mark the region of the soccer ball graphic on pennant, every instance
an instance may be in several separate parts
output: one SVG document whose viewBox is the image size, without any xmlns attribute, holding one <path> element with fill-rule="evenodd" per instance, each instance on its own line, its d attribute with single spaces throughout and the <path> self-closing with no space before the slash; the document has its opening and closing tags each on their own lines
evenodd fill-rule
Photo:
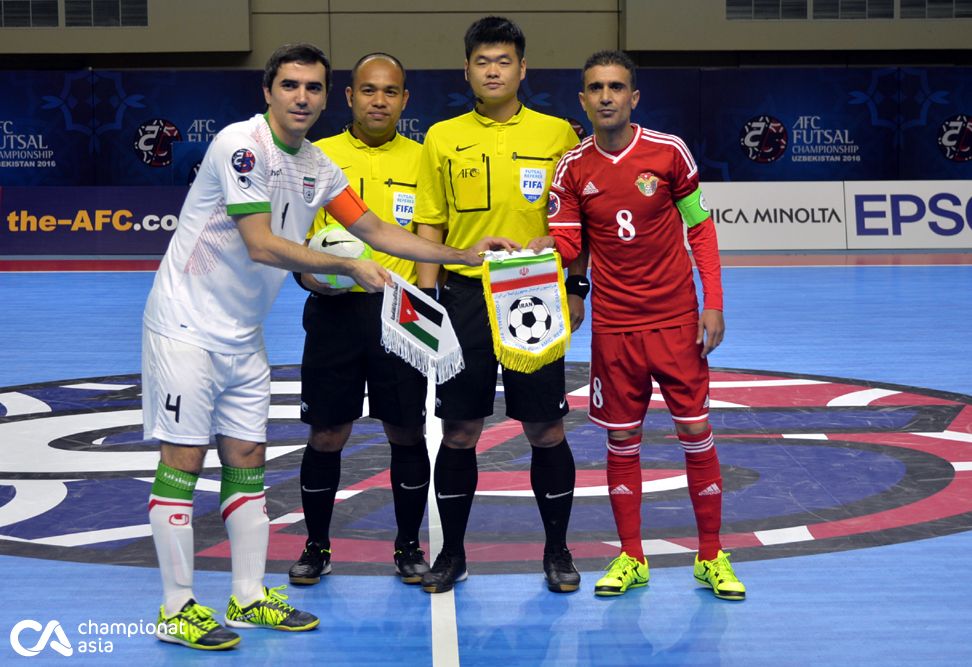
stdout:
<svg viewBox="0 0 972 667">
<path fill-rule="evenodd" d="M 550 331 L 552 324 L 552 317 L 547 307 L 542 300 L 534 296 L 527 296 L 516 299 L 510 306 L 508 322 L 508 331 L 518 340 L 527 344 L 534 344 L 540 342 Z"/>
<path fill-rule="evenodd" d="M 337 223 L 329 223 L 312 237 L 308 244 L 309 248 L 314 251 L 327 253 L 340 257 L 355 259 L 372 259 L 372 249 L 365 243 L 350 233 L 341 225 Z M 339 290 L 355 286 L 356 282 L 349 276 L 334 274 L 313 274 L 317 280 Z"/>
</svg>

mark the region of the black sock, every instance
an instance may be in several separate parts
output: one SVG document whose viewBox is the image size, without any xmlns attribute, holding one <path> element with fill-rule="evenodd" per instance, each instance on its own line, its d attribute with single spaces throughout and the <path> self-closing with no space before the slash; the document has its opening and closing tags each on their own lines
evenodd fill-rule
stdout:
<svg viewBox="0 0 972 667">
<path fill-rule="evenodd" d="M 475 448 L 454 449 L 441 445 L 436 458 L 434 477 L 437 503 L 443 534 L 443 551 L 456 555 L 464 555 L 464 537 L 474 496 L 478 481 L 478 468 Z"/>
<path fill-rule="evenodd" d="M 536 499 L 546 535 L 545 552 L 566 547 L 566 536 L 572 505 L 576 472 L 574 460 L 566 439 L 557 445 L 549 448 L 532 447 L 532 456 L 530 474 L 532 488 Z"/>
<path fill-rule="evenodd" d="M 300 472 L 301 495 L 306 526 L 309 540 L 321 543 L 325 549 L 330 549 L 329 530 L 341 473 L 341 452 L 319 452 L 307 444 L 302 461 Z"/>
<path fill-rule="evenodd" d="M 418 542 L 420 526 L 426 509 L 431 471 L 425 439 L 418 444 L 409 446 L 390 443 L 391 451 L 390 477 L 398 532 L 395 541 L 396 549 L 413 542 Z"/>
</svg>

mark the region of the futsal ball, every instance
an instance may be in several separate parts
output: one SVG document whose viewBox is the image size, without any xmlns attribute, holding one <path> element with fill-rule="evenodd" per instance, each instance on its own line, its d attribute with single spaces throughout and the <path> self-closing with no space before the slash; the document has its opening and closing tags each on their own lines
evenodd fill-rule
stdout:
<svg viewBox="0 0 972 667">
<path fill-rule="evenodd" d="M 539 297 L 527 296 L 516 299 L 510 306 L 508 325 L 509 332 L 518 340 L 527 344 L 534 344 L 540 342 L 550 331 L 552 324 L 552 315 Z"/>
<path fill-rule="evenodd" d="M 340 257 L 354 259 L 372 259 L 372 248 L 346 230 L 344 226 L 337 223 L 332 223 L 327 225 L 314 235 L 308 243 L 308 247 L 312 250 L 331 254 Z M 342 289 L 352 287 L 357 284 L 350 276 L 335 274 L 314 274 L 315 278 L 320 282 L 327 284 L 334 288 Z"/>
</svg>

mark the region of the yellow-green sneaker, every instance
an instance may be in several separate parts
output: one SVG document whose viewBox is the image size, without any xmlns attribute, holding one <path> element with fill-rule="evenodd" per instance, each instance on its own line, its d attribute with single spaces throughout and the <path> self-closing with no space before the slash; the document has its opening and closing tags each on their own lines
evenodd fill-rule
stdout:
<svg viewBox="0 0 972 667">
<path fill-rule="evenodd" d="M 745 587 L 735 574 L 732 566 L 729 561 L 729 554 L 720 550 L 714 560 L 700 560 L 696 555 L 694 567 L 694 577 L 700 584 L 711 588 L 716 597 L 722 599 L 740 601 L 745 599 L 746 593 Z"/>
<path fill-rule="evenodd" d="M 240 636 L 225 628 L 212 618 L 216 610 L 201 605 L 191 598 L 181 610 L 170 616 L 166 616 L 164 605 L 160 608 L 159 617 L 156 627 L 156 637 L 162 641 L 180 644 L 191 648 L 203 650 L 221 650 L 231 648 L 240 642 Z"/>
<path fill-rule="evenodd" d="M 605 575 L 598 580 L 595 585 L 595 595 L 602 596 L 616 596 L 624 594 L 630 588 L 643 587 L 649 582 L 649 568 L 647 558 L 640 561 L 630 556 L 625 552 L 623 552 L 609 564 Z"/>
<path fill-rule="evenodd" d="M 264 597 L 245 607 L 241 607 L 235 596 L 231 596 L 226 614 L 226 624 L 231 627 L 240 628 L 260 627 L 286 631 L 304 631 L 313 629 L 319 625 L 319 619 L 310 613 L 298 610 L 286 602 L 287 596 L 278 592 L 287 586 L 280 586 L 268 589 L 264 587 Z"/>
</svg>

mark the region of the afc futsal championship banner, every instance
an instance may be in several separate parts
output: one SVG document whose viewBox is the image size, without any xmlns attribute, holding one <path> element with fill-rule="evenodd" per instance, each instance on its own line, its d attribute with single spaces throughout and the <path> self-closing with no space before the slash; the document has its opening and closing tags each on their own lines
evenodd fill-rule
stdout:
<svg viewBox="0 0 972 667">
<path fill-rule="evenodd" d="M 840 68 L 782 69 L 766 70 L 708 70 L 702 72 L 702 119 L 696 149 L 702 179 L 710 181 L 799 181 L 969 179 L 972 175 L 972 90 L 969 86 L 972 68 Z"/>
<path fill-rule="evenodd" d="M 641 103 L 632 115 L 633 122 L 682 137 L 693 150 L 704 181 L 801 181 L 969 179 L 972 169 L 972 68 L 805 68 L 706 70 L 690 69 L 638 69 Z M 258 70 L 0 71 L 0 86 L 17 93 L 0 97 L 0 186 L 68 186 L 189 185 L 209 143 L 220 128 L 265 109 Z M 459 67 L 408 72 L 409 101 L 398 125 L 400 133 L 421 143 L 432 123 L 469 111 L 475 101 Z M 532 109 L 568 119 L 581 136 L 592 130 L 577 100 L 582 81 L 578 69 L 530 70 L 520 89 L 520 99 Z M 338 133 L 351 119 L 344 91 L 350 80 L 349 71 L 336 71 L 328 107 L 308 136 L 311 141 Z"/>
</svg>

